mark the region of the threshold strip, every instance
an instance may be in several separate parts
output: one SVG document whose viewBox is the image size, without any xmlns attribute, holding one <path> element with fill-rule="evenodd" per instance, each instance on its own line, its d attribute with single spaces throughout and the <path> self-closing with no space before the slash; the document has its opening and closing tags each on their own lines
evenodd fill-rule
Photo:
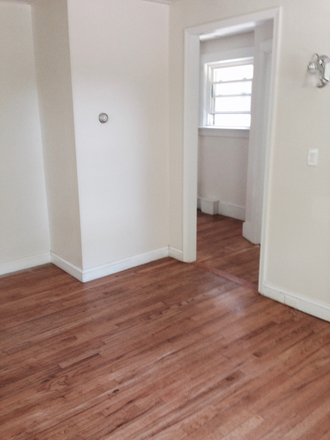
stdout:
<svg viewBox="0 0 330 440">
<path fill-rule="evenodd" d="M 255 284 L 235 276 L 228 273 L 212 267 L 206 265 L 206 264 L 196 261 L 192 263 L 190 263 L 197 267 L 213 274 L 222 278 L 224 278 L 230 281 L 243 286 L 249 288 L 258 292 L 258 286 Z"/>
</svg>

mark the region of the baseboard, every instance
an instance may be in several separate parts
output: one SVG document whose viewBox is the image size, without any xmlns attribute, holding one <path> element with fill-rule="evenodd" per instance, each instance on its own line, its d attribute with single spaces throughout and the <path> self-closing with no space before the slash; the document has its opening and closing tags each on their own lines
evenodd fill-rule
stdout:
<svg viewBox="0 0 330 440">
<path fill-rule="evenodd" d="M 14 272 L 31 268 L 37 266 L 45 264 L 50 263 L 51 259 L 49 251 L 45 253 L 31 256 L 6 262 L 0 264 L 0 275 L 8 274 Z"/>
<path fill-rule="evenodd" d="M 166 5 L 170 5 L 171 4 L 171 0 L 143 0 L 145 1 L 152 2 L 161 3 Z"/>
<path fill-rule="evenodd" d="M 159 259 L 164 258 L 169 256 L 169 250 L 167 246 L 163 248 L 159 249 L 132 257 L 112 263 L 101 266 L 83 271 L 83 282 L 87 282 L 96 279 L 113 274 L 119 272 L 154 261 Z"/>
<path fill-rule="evenodd" d="M 261 294 L 267 297 L 296 309 L 305 313 L 316 317 L 326 321 L 330 322 L 330 306 L 326 304 L 322 303 L 318 301 L 313 301 L 299 296 L 273 287 L 265 283 L 264 284 L 261 290 Z"/>
<path fill-rule="evenodd" d="M 159 249 L 115 262 L 96 267 L 89 269 L 83 270 L 65 260 L 53 253 L 51 254 L 51 262 L 83 283 L 90 281 L 110 275 L 160 259 L 169 256 L 169 250 L 168 246 L 163 248 Z"/>
<path fill-rule="evenodd" d="M 252 225 L 252 223 L 244 221 L 242 231 L 242 236 L 252 243 L 254 244 L 260 244 L 260 242 L 257 237 L 256 238 L 256 233 L 254 225 Z"/>
<path fill-rule="evenodd" d="M 178 261 L 183 261 L 183 251 L 172 247 L 169 247 L 169 254 L 168 256 L 175 259 L 180 260 Z"/>
<path fill-rule="evenodd" d="M 8 274 L 14 272 L 31 268 L 37 266 L 49 263 L 52 263 L 72 276 L 82 282 L 87 282 L 128 269 L 166 257 L 171 257 L 183 262 L 183 251 L 170 247 L 165 247 L 150 252 L 112 263 L 90 269 L 83 270 L 64 259 L 53 252 L 32 256 L 3 263 L 0 264 L 0 275 Z"/>
<path fill-rule="evenodd" d="M 64 259 L 53 252 L 51 252 L 51 263 L 52 263 L 75 278 L 84 283 L 83 278 L 83 270 Z"/>
<path fill-rule="evenodd" d="M 199 196 L 197 199 L 197 208 L 202 210 L 204 212 L 213 215 L 213 208 L 211 209 L 203 210 L 203 205 L 203 201 L 207 203 L 216 202 L 217 206 L 217 212 L 214 212 L 214 214 L 218 214 L 233 218 L 244 221 L 245 219 L 246 211 L 245 207 L 217 200 Z"/>
<path fill-rule="evenodd" d="M 219 201 L 218 210 L 218 214 L 244 221 L 245 219 L 245 207 L 225 202 Z"/>
</svg>

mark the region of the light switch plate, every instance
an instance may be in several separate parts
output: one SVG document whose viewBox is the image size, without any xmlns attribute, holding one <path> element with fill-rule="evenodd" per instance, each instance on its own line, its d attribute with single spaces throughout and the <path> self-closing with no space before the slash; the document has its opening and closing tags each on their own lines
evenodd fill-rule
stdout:
<svg viewBox="0 0 330 440">
<path fill-rule="evenodd" d="M 308 156 L 307 163 L 309 166 L 317 166 L 318 164 L 318 156 L 319 150 L 315 148 L 309 148 L 308 152 Z"/>
</svg>

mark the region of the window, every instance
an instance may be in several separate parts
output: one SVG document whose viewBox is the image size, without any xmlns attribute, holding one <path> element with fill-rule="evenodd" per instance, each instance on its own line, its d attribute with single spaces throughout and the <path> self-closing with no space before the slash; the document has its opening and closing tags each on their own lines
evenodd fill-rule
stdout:
<svg viewBox="0 0 330 440">
<path fill-rule="evenodd" d="M 251 118 L 251 100 L 253 72 L 253 58 L 241 60 L 229 61 L 218 63 L 210 63 L 205 65 L 207 77 L 206 85 L 205 114 L 205 126 L 217 128 L 232 128 L 245 129 L 250 128 Z"/>
</svg>

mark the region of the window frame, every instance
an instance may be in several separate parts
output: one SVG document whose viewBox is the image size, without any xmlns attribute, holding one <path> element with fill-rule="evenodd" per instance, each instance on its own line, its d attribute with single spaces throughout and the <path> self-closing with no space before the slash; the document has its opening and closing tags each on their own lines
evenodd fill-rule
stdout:
<svg viewBox="0 0 330 440">
<path fill-rule="evenodd" d="M 227 136 L 234 133 L 241 133 L 244 137 L 248 136 L 250 127 L 226 127 L 211 125 L 208 124 L 208 117 L 211 101 L 211 84 L 210 72 L 216 67 L 226 67 L 245 64 L 253 64 L 254 58 L 254 48 L 252 47 L 243 48 L 227 51 L 203 54 L 201 56 L 201 94 L 200 98 L 201 102 L 200 109 L 200 118 L 199 135 L 207 135 L 208 130 L 213 136 Z"/>
<path fill-rule="evenodd" d="M 253 75 L 251 79 L 243 78 L 236 81 L 232 79 L 227 81 L 215 81 L 215 70 L 233 67 L 248 66 L 253 66 L 253 57 L 248 59 L 233 60 L 217 63 L 211 63 L 207 64 L 208 72 L 208 94 L 209 100 L 207 110 L 207 125 L 213 127 L 224 128 L 228 128 L 226 125 L 216 125 L 215 122 L 216 115 L 251 115 L 251 105 L 248 111 L 244 110 L 240 111 L 222 110 L 224 111 L 216 111 L 217 99 L 222 97 L 226 98 L 245 97 L 247 96 L 252 97 L 252 89 L 250 93 L 237 93 L 230 95 L 215 95 L 215 88 L 217 84 L 232 84 L 235 82 L 251 82 L 252 87 Z M 237 128 L 250 129 L 250 123 L 249 125 L 235 126 L 229 128 Z M 213 124 L 209 122 L 212 117 L 213 119 Z"/>
</svg>

